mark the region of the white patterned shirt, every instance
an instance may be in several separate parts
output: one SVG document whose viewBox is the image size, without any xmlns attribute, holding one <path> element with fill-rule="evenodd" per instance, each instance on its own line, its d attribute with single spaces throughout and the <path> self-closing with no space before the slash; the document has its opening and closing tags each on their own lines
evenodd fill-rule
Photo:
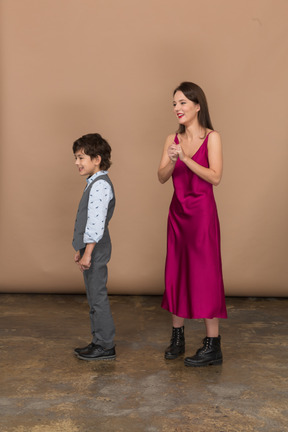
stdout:
<svg viewBox="0 0 288 432">
<path fill-rule="evenodd" d="M 108 205 L 110 201 L 113 197 L 113 193 L 110 184 L 106 181 L 101 179 L 96 182 L 91 188 L 89 194 L 87 222 L 83 239 L 85 244 L 99 242 L 103 236 L 104 233 L 106 217 L 107 217 Z M 99 171 L 92 176 L 86 179 L 87 185 L 85 189 L 94 181 L 96 177 L 109 173 L 106 171 Z"/>
</svg>

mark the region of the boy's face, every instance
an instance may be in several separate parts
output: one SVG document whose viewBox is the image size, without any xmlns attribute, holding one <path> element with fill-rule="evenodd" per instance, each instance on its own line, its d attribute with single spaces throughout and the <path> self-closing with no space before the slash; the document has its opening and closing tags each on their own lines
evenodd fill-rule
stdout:
<svg viewBox="0 0 288 432">
<path fill-rule="evenodd" d="M 77 165 L 79 172 L 80 176 L 91 176 L 100 170 L 101 156 L 96 156 L 98 157 L 91 159 L 90 155 L 86 155 L 82 149 L 81 149 L 74 154 L 76 167 Z"/>
</svg>

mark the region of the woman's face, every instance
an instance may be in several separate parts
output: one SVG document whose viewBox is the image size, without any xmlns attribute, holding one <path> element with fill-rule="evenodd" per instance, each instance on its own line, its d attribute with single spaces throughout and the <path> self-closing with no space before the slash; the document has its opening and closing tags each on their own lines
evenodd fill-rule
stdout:
<svg viewBox="0 0 288 432">
<path fill-rule="evenodd" d="M 177 91 L 174 96 L 173 101 L 174 111 L 178 119 L 179 124 L 183 124 L 183 125 L 187 126 L 193 122 L 198 115 L 198 111 L 200 110 L 200 105 L 195 103 L 186 97 L 181 91 Z"/>
</svg>

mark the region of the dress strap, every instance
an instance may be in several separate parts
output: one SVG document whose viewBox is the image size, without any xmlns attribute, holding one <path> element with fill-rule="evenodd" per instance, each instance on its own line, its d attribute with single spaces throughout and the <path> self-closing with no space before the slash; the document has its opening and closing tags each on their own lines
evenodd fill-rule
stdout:
<svg viewBox="0 0 288 432">
<path fill-rule="evenodd" d="M 213 130 L 211 130 L 206 136 L 206 138 L 213 132 L 215 131 Z"/>
</svg>

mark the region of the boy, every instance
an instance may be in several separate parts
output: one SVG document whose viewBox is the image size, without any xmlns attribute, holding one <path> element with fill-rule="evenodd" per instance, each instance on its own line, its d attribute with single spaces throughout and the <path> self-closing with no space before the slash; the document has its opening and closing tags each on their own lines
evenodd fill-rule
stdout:
<svg viewBox="0 0 288 432">
<path fill-rule="evenodd" d="M 74 142 L 73 147 L 75 162 L 81 176 L 87 176 L 87 184 L 80 202 L 75 223 L 74 236 L 72 244 L 76 252 L 74 259 L 83 275 L 86 289 L 87 298 L 90 309 L 90 318 L 92 337 L 92 342 L 85 347 L 73 350 L 80 360 L 94 360 L 115 359 L 116 355 L 114 343 L 115 329 L 113 319 L 111 314 L 106 285 L 107 279 L 107 265 L 111 255 L 111 245 L 108 224 L 113 214 L 115 203 L 114 189 L 107 171 L 111 164 L 111 148 L 107 141 L 99 134 L 86 134 Z"/>
</svg>

